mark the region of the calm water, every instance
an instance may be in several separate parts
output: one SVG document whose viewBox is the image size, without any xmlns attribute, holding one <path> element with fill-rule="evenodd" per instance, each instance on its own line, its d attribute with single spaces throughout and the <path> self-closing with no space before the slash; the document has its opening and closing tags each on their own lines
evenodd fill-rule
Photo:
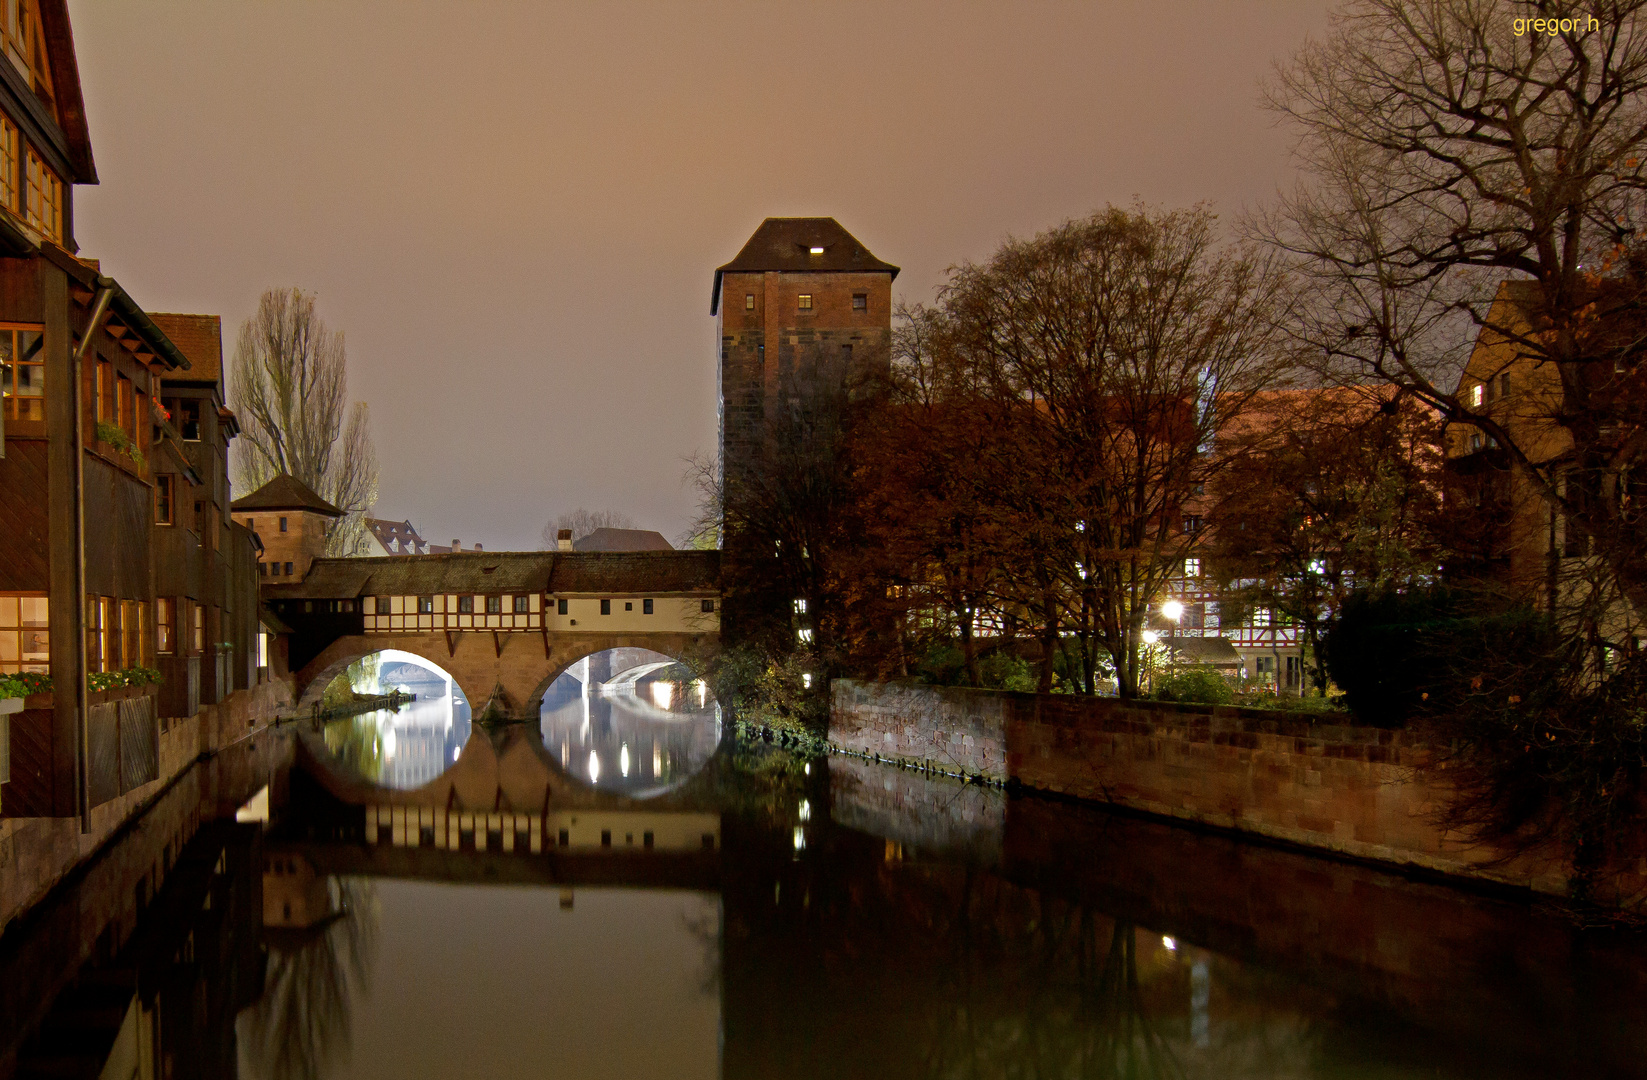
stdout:
<svg viewBox="0 0 1647 1080">
<path fill-rule="evenodd" d="M 119 981 L 129 969 L 154 1071 L 120 1075 L 315 1077 L 1524 1077 L 1647 1075 L 1647 952 L 1635 937 L 1577 929 L 1525 905 L 1071 805 L 1007 796 L 844 759 L 802 762 L 763 747 L 716 746 L 716 713 L 656 698 L 643 684 L 636 692 L 550 702 L 540 727 L 447 726 L 434 707 L 360 721 L 377 735 L 375 755 L 335 731 L 287 733 L 264 740 L 261 769 L 223 765 L 198 787 L 204 816 L 228 819 L 235 803 L 262 791 L 252 808 L 194 835 L 136 928 L 77 963 L 9 932 L 0 946 L 0 983 L 68 1000 Z M 557 813 L 597 817 L 619 833 L 611 848 L 574 843 L 540 852 L 394 841 L 386 832 L 369 843 L 358 810 L 337 796 L 337 769 L 406 792 L 456 748 L 465 763 L 497 760 L 501 803 L 526 763 L 550 776 Z M 13 1018 L 9 1054 L 39 1062 L 51 1039 Z M 81 912 L 97 909 L 97 874 L 54 902 Z"/>
</svg>

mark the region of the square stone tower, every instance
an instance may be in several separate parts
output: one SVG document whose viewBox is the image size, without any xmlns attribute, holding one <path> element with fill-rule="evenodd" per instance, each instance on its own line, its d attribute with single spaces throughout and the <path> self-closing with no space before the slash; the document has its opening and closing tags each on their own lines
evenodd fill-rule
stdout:
<svg viewBox="0 0 1647 1080">
<path fill-rule="evenodd" d="M 728 479 L 757 460 L 779 409 L 805 410 L 808 396 L 890 361 L 891 284 L 900 269 L 878 259 L 832 217 L 765 219 L 735 258 L 715 271 L 711 313 L 718 318 L 721 462 Z"/>
</svg>

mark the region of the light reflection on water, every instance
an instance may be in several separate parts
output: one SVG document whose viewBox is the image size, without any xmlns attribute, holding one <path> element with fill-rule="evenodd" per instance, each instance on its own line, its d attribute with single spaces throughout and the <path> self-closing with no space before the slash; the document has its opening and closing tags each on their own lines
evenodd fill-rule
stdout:
<svg viewBox="0 0 1647 1080">
<path fill-rule="evenodd" d="M 702 769 L 713 755 L 721 739 L 721 709 L 705 689 L 665 655 L 626 648 L 584 659 L 555 681 L 546 693 L 540 715 L 544 747 L 573 777 L 599 789 L 640 799 L 669 791 Z"/>
<path fill-rule="evenodd" d="M 398 689 L 415 695 L 415 700 L 397 710 L 378 710 L 329 723 L 325 733 L 327 745 L 348 767 L 366 779 L 396 790 L 409 790 L 429 784 L 452 766 L 471 733 L 471 710 L 463 691 L 445 675 L 408 655 L 386 652 L 365 691 L 375 693 Z"/>
</svg>

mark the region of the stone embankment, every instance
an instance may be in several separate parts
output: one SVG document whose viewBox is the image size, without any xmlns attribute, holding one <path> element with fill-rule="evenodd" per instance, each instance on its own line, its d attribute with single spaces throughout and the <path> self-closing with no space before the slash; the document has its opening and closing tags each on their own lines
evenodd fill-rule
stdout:
<svg viewBox="0 0 1647 1080">
<path fill-rule="evenodd" d="M 129 821 L 145 809 L 198 760 L 212 756 L 270 727 L 282 709 L 289 709 L 292 699 L 291 685 L 283 681 L 271 681 L 232 694 L 221 703 L 204 707 L 192 717 L 159 720 L 158 776 L 92 808 L 88 831 L 82 831 L 79 817 L 0 817 L 0 929 L 41 900 L 57 883 L 94 854 Z M 42 702 L 27 698 L 24 703 L 49 707 L 50 697 L 42 694 Z"/>
<path fill-rule="evenodd" d="M 1453 789 L 1430 749 L 1407 732 L 1336 723 L 1317 715 L 1240 708 L 1002 692 L 839 680 L 833 684 L 829 742 L 838 750 L 926 770 L 938 770 L 1249 834 L 1357 858 L 1565 895 L 1571 867 L 1564 851 L 1510 852 L 1476 842 L 1447 826 L 1444 815 Z M 1597 884 L 1597 900 L 1633 907 L 1647 900 L 1647 859 L 1613 867 Z"/>
</svg>

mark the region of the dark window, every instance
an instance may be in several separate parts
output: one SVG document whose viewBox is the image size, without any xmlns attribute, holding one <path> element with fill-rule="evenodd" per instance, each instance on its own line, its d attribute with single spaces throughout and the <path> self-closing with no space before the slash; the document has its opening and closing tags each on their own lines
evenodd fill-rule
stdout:
<svg viewBox="0 0 1647 1080">
<path fill-rule="evenodd" d="M 156 476 L 155 497 L 155 523 L 163 525 L 170 525 L 174 523 L 174 502 L 175 478 L 169 474 Z"/>
<path fill-rule="evenodd" d="M 557 610 L 559 615 L 564 615 L 568 614 L 568 600 L 563 598 L 558 600 Z"/>
<path fill-rule="evenodd" d="M 284 576 L 292 576 L 294 572 L 293 563 L 288 561 L 284 563 Z"/>
<path fill-rule="evenodd" d="M 654 613 L 654 601 L 651 599 L 643 599 L 643 614 L 647 614 L 649 615 Z"/>
<path fill-rule="evenodd" d="M 633 602 L 625 602 L 625 611 L 633 611 Z"/>
<path fill-rule="evenodd" d="M 712 613 L 715 609 L 715 601 L 712 599 L 705 599 L 701 601 L 701 611 L 704 613 Z"/>
<path fill-rule="evenodd" d="M 752 292 L 746 295 L 745 310 L 752 311 L 755 309 L 755 296 Z"/>
<path fill-rule="evenodd" d="M 569 829 L 563 828 L 558 830 L 558 842 L 561 847 L 569 846 Z"/>
<path fill-rule="evenodd" d="M 288 531 L 288 519 L 283 516 L 279 518 L 278 526 L 279 531 L 284 533 Z"/>
<path fill-rule="evenodd" d="M 502 610 L 502 597 L 497 595 L 490 595 L 486 597 L 486 612 L 489 614 L 499 614 Z"/>
<path fill-rule="evenodd" d="M 474 611 L 474 598 L 471 594 L 467 596 L 460 596 L 458 599 L 458 612 L 461 614 L 472 614 Z"/>
<path fill-rule="evenodd" d="M 419 596 L 417 602 L 417 610 L 419 614 L 433 614 L 433 596 Z"/>
<path fill-rule="evenodd" d="M 603 615 L 607 615 L 611 614 L 611 599 L 602 599 L 600 602 L 601 609 L 600 613 Z"/>
<path fill-rule="evenodd" d="M 867 294 L 861 293 L 854 293 L 852 299 L 852 309 L 862 311 L 867 310 Z"/>
<path fill-rule="evenodd" d="M 601 830 L 601 847 L 611 847 L 612 842 L 610 830 Z"/>
<path fill-rule="evenodd" d="M 513 599 L 513 609 L 515 613 L 527 613 L 529 609 L 529 598 L 525 595 L 516 595 Z"/>
<path fill-rule="evenodd" d="M 702 847 L 705 849 L 713 849 L 715 845 L 715 839 L 713 833 L 706 833 L 702 835 Z"/>
<path fill-rule="evenodd" d="M 853 348 L 851 344 L 842 344 L 840 347 L 840 358 L 843 363 L 850 363 L 852 358 Z"/>
<path fill-rule="evenodd" d="M 1196 535 L 1201 531 L 1202 525 L 1202 517 L 1199 515 L 1189 515 L 1184 518 L 1183 530 L 1185 534 L 1192 535 Z"/>
<path fill-rule="evenodd" d="M 804 311 L 811 311 L 813 306 L 812 299 L 812 294 L 799 294 L 798 301 L 798 309 Z"/>
<path fill-rule="evenodd" d="M 652 831 L 645 831 L 643 834 L 643 846 L 647 849 L 653 849 L 655 841 L 654 834 Z"/>
</svg>

